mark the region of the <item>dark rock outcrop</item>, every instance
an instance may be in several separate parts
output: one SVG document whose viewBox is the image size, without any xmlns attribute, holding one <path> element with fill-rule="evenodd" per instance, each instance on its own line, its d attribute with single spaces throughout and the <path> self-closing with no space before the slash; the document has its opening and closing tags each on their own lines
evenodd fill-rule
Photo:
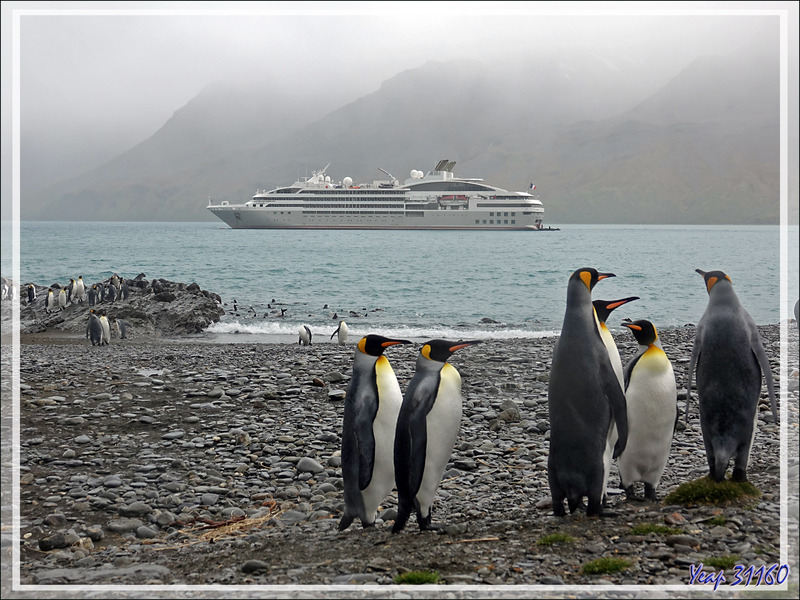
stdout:
<svg viewBox="0 0 800 600">
<path fill-rule="evenodd" d="M 220 296 L 215 293 L 203 290 L 195 283 L 180 283 L 159 279 L 148 282 L 143 273 L 134 278 L 124 280 L 128 290 L 128 297 L 111 302 L 107 294 L 104 301 L 97 301 L 94 306 L 90 306 L 88 297 L 81 302 L 73 299 L 63 310 L 47 313 L 44 302 L 51 288 L 57 293 L 62 287 L 57 283 L 47 287 L 35 284 L 36 300 L 29 305 L 26 299 L 20 300 L 20 330 L 22 334 L 39 333 L 51 330 L 74 334 L 84 334 L 90 310 L 105 311 L 109 319 L 124 319 L 128 324 L 128 337 L 140 335 L 167 337 L 199 333 L 213 323 L 218 322 L 224 313 Z M 3 302 L 3 320 L 10 319 L 10 302 Z M 100 283 L 106 286 L 110 283 L 108 279 Z M 25 283 L 23 289 L 31 284 Z"/>
</svg>

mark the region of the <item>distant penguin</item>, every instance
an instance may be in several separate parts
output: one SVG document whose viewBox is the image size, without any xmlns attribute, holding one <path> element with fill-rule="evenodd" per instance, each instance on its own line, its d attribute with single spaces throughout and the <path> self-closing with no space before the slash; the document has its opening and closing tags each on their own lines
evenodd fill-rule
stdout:
<svg viewBox="0 0 800 600">
<path fill-rule="evenodd" d="M 86 333 L 86 338 L 91 340 L 93 346 L 101 345 L 103 338 L 103 331 L 100 319 L 93 308 L 90 312 L 87 324 Z"/>
<path fill-rule="evenodd" d="M 114 318 L 112 321 L 112 329 L 116 334 L 119 339 L 127 339 L 127 330 L 128 324 L 125 320 Z"/>
<path fill-rule="evenodd" d="M 95 306 L 98 300 L 98 296 L 97 287 L 94 283 L 88 291 L 88 302 L 89 306 Z"/>
<path fill-rule="evenodd" d="M 356 348 L 353 366 L 353 374 L 346 392 L 344 408 L 341 455 L 345 505 L 344 513 L 338 526 L 339 530 L 345 530 L 357 516 L 364 528 L 374 524 L 379 505 L 393 489 L 395 482 L 393 457 L 395 432 L 398 415 L 402 401 L 402 393 L 390 363 L 383 354 L 386 348 L 399 344 L 408 344 L 412 342 L 370 334 L 360 340 Z"/>
<path fill-rule="evenodd" d="M 307 346 L 311 345 L 312 341 L 312 333 L 308 325 L 303 324 L 299 329 L 299 337 L 298 344 L 302 345 Z"/>
<path fill-rule="evenodd" d="M 118 288 L 119 286 L 120 281 L 119 277 L 115 272 L 110 279 L 110 285 L 114 285 L 113 286 Z"/>
<path fill-rule="evenodd" d="M 606 322 L 612 312 L 617 308 L 632 301 L 640 299 L 637 297 L 628 297 L 617 300 L 596 300 L 592 302 L 599 331 L 604 344 L 608 352 L 611 363 L 620 385 L 624 389 L 623 368 L 619 352 L 613 337 L 608 328 Z M 609 429 L 604 456 L 604 483 L 603 487 L 604 503 L 610 471 L 614 446 L 618 438 L 615 424 L 612 419 Z"/>
<path fill-rule="evenodd" d="M 708 295 L 707 307 L 697 326 L 688 374 L 686 418 L 687 422 L 692 380 L 695 366 L 701 428 L 711 477 L 718 482 L 724 479 L 730 459 L 734 458 L 733 481 L 747 481 L 746 471 L 755 430 L 763 371 L 771 403 L 773 418 L 778 420 L 774 387 L 770 364 L 754 320 L 741 304 L 733 289 L 731 279 L 723 272 L 718 270 L 707 272 L 695 269 L 704 279 Z"/>
<path fill-rule="evenodd" d="M 112 282 L 108 287 L 106 295 L 110 303 L 114 303 L 116 300 L 118 295 L 117 292 L 117 288 Z"/>
<path fill-rule="evenodd" d="M 97 301 L 103 303 L 101 302 L 105 302 L 106 290 L 106 286 L 101 282 L 97 284 L 96 283 L 97 289 Z"/>
<path fill-rule="evenodd" d="M 109 345 L 111 338 L 111 332 L 110 325 L 107 316 L 104 310 L 100 315 L 99 319 L 102 329 L 101 345 Z"/>
<path fill-rule="evenodd" d="M 655 490 L 667 465 L 673 435 L 678 417 L 676 381 L 672 365 L 664 350 L 655 327 L 649 320 L 639 320 L 631 322 L 623 322 L 622 326 L 630 329 L 639 345 L 637 354 L 626 367 L 624 374 L 628 428 L 627 449 L 617 458 L 621 483 L 628 499 L 639 499 L 634 493 L 634 483 L 642 481 L 644 485 L 644 497 L 649 500 L 657 500 Z"/>
<path fill-rule="evenodd" d="M 129 299 L 130 291 L 129 287 L 123 278 L 120 283 L 119 291 L 121 300 L 125 300 Z"/>
<path fill-rule="evenodd" d="M 415 372 L 407 387 L 398 417 L 394 447 L 394 460 L 395 476 L 398 493 L 398 513 L 391 532 L 396 533 L 404 528 L 412 511 L 416 512 L 418 525 L 421 531 L 440 528 L 432 523 L 431 510 L 435 495 L 452 452 L 460 427 L 462 412 L 461 375 L 447 360 L 457 350 L 479 343 L 477 340 L 462 342 L 457 342 L 435 339 L 424 344 L 417 358 Z"/>
<path fill-rule="evenodd" d="M 67 287 L 67 301 L 68 303 L 73 301 L 75 297 L 74 294 L 75 286 L 75 282 L 74 278 L 71 278 L 69 283 Z"/>
<path fill-rule="evenodd" d="M 6 300 L 8 298 L 9 288 L 8 282 L 4 276 L 2 279 L 2 300 Z"/>
<path fill-rule="evenodd" d="M 32 285 L 28 285 L 27 290 L 28 304 L 31 304 L 35 302 L 36 296 L 35 286 L 31 284 Z"/>
<path fill-rule="evenodd" d="M 57 307 L 57 298 L 54 293 L 53 289 L 49 289 L 48 294 L 45 300 L 45 309 L 48 314 L 57 310 L 56 305 Z"/>
<path fill-rule="evenodd" d="M 73 296 L 77 301 L 78 303 L 82 303 L 84 299 L 85 295 L 85 286 L 81 276 L 80 275 L 75 284 L 73 291 Z"/>
<path fill-rule="evenodd" d="M 59 308 L 63 311 L 66 307 L 68 302 L 67 297 L 67 290 L 64 288 L 60 288 L 58 295 L 58 302 Z"/>
<path fill-rule="evenodd" d="M 336 330 L 332 333 L 330 339 L 332 340 L 334 336 L 338 334 L 338 344 L 343 345 L 346 343 L 348 334 L 348 328 L 345 321 L 340 321 L 338 326 Z"/>
<path fill-rule="evenodd" d="M 566 497 L 571 514 L 581 505 L 584 497 L 588 497 L 587 516 L 601 515 L 606 471 L 604 464 L 605 448 L 612 420 L 619 435 L 611 458 L 616 458 L 625 448 L 628 434 L 624 392 L 614 371 L 608 351 L 601 336 L 591 299 L 591 293 L 595 285 L 604 278 L 613 277 L 614 273 L 599 273 L 595 268 L 582 268 L 573 272 L 568 282 L 566 309 L 561 332 L 554 349 L 548 389 L 548 400 L 550 420 L 550 446 L 548 460 L 548 476 L 554 514 L 562 517 L 565 513 L 563 502 Z"/>
</svg>

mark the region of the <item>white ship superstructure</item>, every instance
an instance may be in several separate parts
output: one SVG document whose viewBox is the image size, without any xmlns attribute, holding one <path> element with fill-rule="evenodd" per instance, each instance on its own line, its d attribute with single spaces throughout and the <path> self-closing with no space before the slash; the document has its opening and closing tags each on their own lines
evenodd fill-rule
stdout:
<svg viewBox="0 0 800 600">
<path fill-rule="evenodd" d="M 509 191 L 484 183 L 482 179 L 456 177 L 453 172 L 455 162 L 443 159 L 427 174 L 415 169 L 402 184 L 387 171 L 379 169 L 390 178 L 368 184 L 355 184 L 349 176 L 335 184 L 326 173 L 328 166 L 309 177 L 290 186 L 256 193 L 251 200 L 243 204 L 231 204 L 225 201 L 215 205 L 209 201 L 208 210 L 233 228 L 295 229 L 380 229 L 537 230 L 543 228 L 544 207 L 538 196 L 528 192 Z"/>
</svg>

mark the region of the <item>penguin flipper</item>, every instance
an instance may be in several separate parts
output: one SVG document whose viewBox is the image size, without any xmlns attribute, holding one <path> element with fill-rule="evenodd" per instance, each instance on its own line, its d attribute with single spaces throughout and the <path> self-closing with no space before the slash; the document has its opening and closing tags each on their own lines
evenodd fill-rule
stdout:
<svg viewBox="0 0 800 600">
<path fill-rule="evenodd" d="M 685 424 L 688 425 L 688 419 L 691 397 L 692 379 L 695 368 L 700 355 L 698 339 L 696 337 L 691 356 L 688 371 L 686 389 L 686 401 L 684 419 Z"/>
<path fill-rule="evenodd" d="M 774 422 L 778 424 L 778 416 L 776 398 L 772 373 L 769 361 L 757 332 L 753 335 L 756 339 L 752 340 L 752 350 L 755 357 L 763 372 L 771 404 L 771 409 L 773 416 Z"/>
<path fill-rule="evenodd" d="M 616 459 L 624 450 L 626 446 L 628 434 L 627 411 L 627 407 L 625 395 L 613 370 L 609 361 L 601 366 L 601 374 L 605 382 L 604 391 L 612 412 L 612 417 L 616 426 L 618 437 L 613 452 L 612 459 Z"/>
</svg>

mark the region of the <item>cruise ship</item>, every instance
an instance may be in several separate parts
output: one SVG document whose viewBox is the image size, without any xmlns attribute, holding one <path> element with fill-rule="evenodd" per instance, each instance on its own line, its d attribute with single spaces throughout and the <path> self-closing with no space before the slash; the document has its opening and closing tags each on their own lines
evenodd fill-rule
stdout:
<svg viewBox="0 0 800 600">
<path fill-rule="evenodd" d="M 484 183 L 482 179 L 456 177 L 453 172 L 455 162 L 443 158 L 428 174 L 413 169 L 403 184 L 386 170 L 379 168 L 389 178 L 366 184 L 355 184 L 349 176 L 336 183 L 326 173 L 329 166 L 289 186 L 256 193 L 249 202 L 233 205 L 225 200 L 215 205 L 210 198 L 207 209 L 233 229 L 442 229 L 467 230 L 543 230 L 544 207 L 532 184 L 527 192 L 509 191 Z"/>
</svg>

